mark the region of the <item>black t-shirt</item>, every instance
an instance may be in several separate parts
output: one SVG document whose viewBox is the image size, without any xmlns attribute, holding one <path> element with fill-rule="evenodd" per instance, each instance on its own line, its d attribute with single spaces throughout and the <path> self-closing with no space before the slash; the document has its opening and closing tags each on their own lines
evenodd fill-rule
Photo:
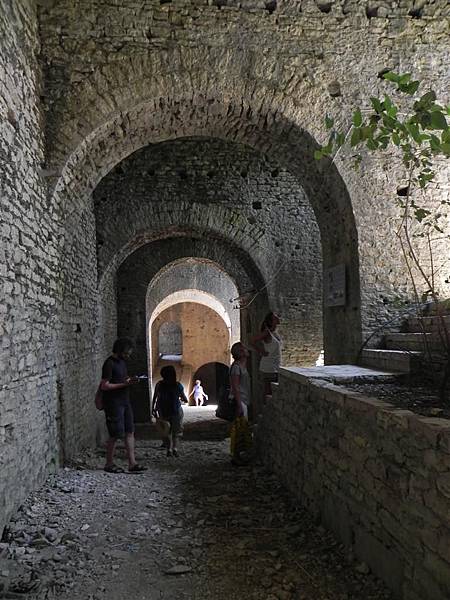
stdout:
<svg viewBox="0 0 450 600">
<path fill-rule="evenodd" d="M 128 375 L 126 363 L 122 358 L 116 358 L 112 356 L 105 361 L 102 370 L 102 379 L 106 380 L 113 384 L 118 383 L 124 383 Z M 127 401 L 129 398 L 129 391 L 128 387 L 115 390 L 103 391 L 104 399 L 108 401 L 113 399 Z"/>
<path fill-rule="evenodd" d="M 164 381 L 161 381 L 156 384 L 155 392 L 157 396 L 156 405 L 158 411 L 162 417 L 167 419 L 180 413 L 181 405 L 180 399 L 184 394 L 184 389 L 181 383 L 177 382 L 175 384 L 171 384 Z"/>
</svg>

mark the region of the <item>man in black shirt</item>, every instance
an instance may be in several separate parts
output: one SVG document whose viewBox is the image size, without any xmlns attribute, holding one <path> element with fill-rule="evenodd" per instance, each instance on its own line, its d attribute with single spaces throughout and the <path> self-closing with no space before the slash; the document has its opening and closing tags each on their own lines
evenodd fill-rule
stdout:
<svg viewBox="0 0 450 600">
<path fill-rule="evenodd" d="M 125 444 L 129 467 L 129 472 L 135 473 L 143 471 L 147 468 L 136 463 L 134 448 L 134 422 L 132 409 L 129 398 L 129 386 L 138 383 L 138 378 L 128 376 L 126 362 L 133 349 L 133 343 L 127 338 L 120 338 L 114 342 L 112 354 L 105 362 L 102 369 L 102 375 L 101 388 L 103 392 L 103 400 L 107 427 L 110 438 L 107 443 L 107 455 L 104 470 L 111 473 L 119 473 L 125 471 L 114 464 L 113 460 L 117 439 L 125 437 Z"/>
</svg>

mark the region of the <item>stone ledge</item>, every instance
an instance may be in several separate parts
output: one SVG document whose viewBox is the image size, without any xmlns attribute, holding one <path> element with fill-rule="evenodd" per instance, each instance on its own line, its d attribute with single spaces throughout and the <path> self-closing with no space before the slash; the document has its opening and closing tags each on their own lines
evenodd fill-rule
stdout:
<svg viewBox="0 0 450 600">
<path fill-rule="evenodd" d="M 365 395 L 358 391 L 346 389 L 343 385 L 337 385 L 333 382 L 349 383 L 368 378 L 382 382 L 387 380 L 396 378 L 397 374 L 350 365 L 334 365 L 328 366 L 307 368 L 285 367 L 280 368 L 281 381 L 285 378 L 311 387 L 323 389 L 325 392 L 323 396 L 324 400 L 337 404 L 355 412 L 364 412 L 371 413 L 377 418 L 377 425 L 385 429 L 391 426 L 403 429 L 408 429 L 413 433 L 423 436 L 435 448 L 439 447 L 443 452 L 450 452 L 450 420 L 436 417 L 426 417 L 406 409 L 399 408 L 383 400 Z M 274 390 L 275 398 L 279 391 L 276 387 Z"/>
<path fill-rule="evenodd" d="M 353 365 L 329 365 L 325 366 L 304 368 L 296 367 L 281 367 L 280 374 L 290 379 L 304 384 L 312 380 L 321 380 L 334 383 L 337 382 L 343 383 L 348 382 L 348 383 L 360 380 L 378 380 L 383 381 L 396 379 L 401 374 L 392 372 Z"/>
</svg>

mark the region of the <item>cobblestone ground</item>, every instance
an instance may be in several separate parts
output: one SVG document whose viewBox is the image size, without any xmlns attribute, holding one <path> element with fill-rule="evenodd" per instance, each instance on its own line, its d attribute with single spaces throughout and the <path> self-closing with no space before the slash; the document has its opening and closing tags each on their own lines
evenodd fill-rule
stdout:
<svg viewBox="0 0 450 600">
<path fill-rule="evenodd" d="M 150 468 L 142 475 L 103 473 L 103 451 L 87 452 L 71 466 L 50 477 L 43 488 L 29 497 L 6 530 L 0 548 L 0 598 L 95 600 L 217 599 L 306 600 L 374 600 L 391 598 L 390 594 L 369 572 L 367 566 L 358 562 L 289 497 L 275 479 L 258 464 L 243 468 L 232 467 L 229 461 L 227 440 L 191 440 L 182 442 L 179 458 L 167 458 L 158 440 L 140 439 L 137 443 L 139 460 Z M 187 438 L 195 438 L 195 428 L 200 426 L 203 439 L 209 426 L 196 420 Z M 125 467 L 124 456 L 120 452 L 118 463 Z M 212 431 L 216 438 L 220 427 Z"/>
</svg>

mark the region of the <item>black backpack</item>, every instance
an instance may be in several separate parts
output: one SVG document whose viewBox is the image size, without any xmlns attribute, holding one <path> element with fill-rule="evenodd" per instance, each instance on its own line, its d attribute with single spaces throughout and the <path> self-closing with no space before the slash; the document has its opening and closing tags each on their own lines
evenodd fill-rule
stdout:
<svg viewBox="0 0 450 600">
<path fill-rule="evenodd" d="M 217 408 L 215 412 L 216 417 L 230 422 L 234 421 L 236 417 L 236 403 L 234 398 L 230 396 L 231 387 L 229 382 L 228 384 L 221 387 L 218 394 L 218 404 Z"/>
</svg>

